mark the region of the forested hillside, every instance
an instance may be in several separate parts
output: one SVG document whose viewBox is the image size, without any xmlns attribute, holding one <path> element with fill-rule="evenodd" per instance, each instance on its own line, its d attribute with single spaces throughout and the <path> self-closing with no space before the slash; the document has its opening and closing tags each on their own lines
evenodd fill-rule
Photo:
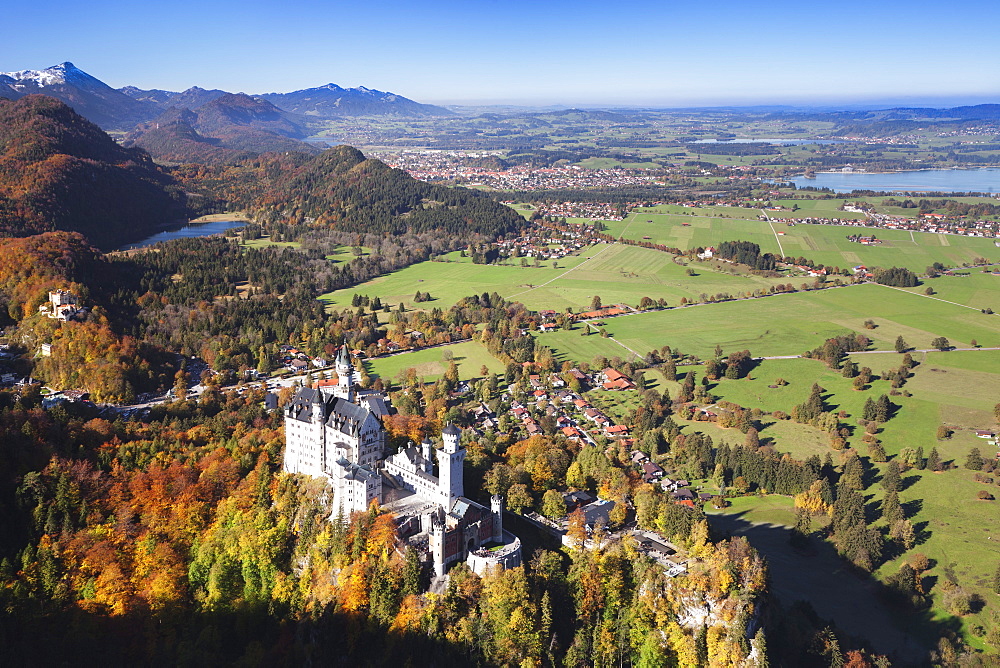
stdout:
<svg viewBox="0 0 1000 668">
<path fill-rule="evenodd" d="M 142 151 L 122 148 L 100 129 L 57 100 L 42 95 L 30 95 L 15 101 L 0 100 L 0 236 L 23 236 L 51 230 L 69 230 L 84 233 L 91 242 L 101 247 L 113 247 L 127 240 L 141 238 L 161 227 L 190 217 L 187 197 L 182 188 Z"/>
<path fill-rule="evenodd" d="M 53 386 L 87 390 L 97 401 L 131 401 L 140 390 L 153 388 L 170 380 L 163 353 L 124 333 L 122 321 L 133 314 L 126 309 L 109 314 L 110 296 L 116 283 L 114 267 L 78 233 L 52 232 L 24 238 L 0 239 L 0 326 L 15 324 L 8 332 L 10 340 L 31 359 L 43 343 L 51 344 L 51 354 L 39 357 L 32 368 L 25 367 L 23 371 L 42 378 Z M 75 295 L 83 311 L 68 323 L 40 315 L 38 307 L 47 301 L 49 290 L 67 290 Z"/>
<path fill-rule="evenodd" d="M 703 517 L 677 536 L 693 553 L 689 574 L 672 579 L 628 542 L 604 549 L 540 549 L 528 555 L 525 566 L 477 577 L 464 566 L 454 568 L 446 591 L 427 595 L 428 568 L 397 539 L 393 515 L 373 511 L 356 515 L 346 527 L 330 524 L 326 498 L 305 479 L 280 474 L 281 414 L 264 412 L 259 391 L 223 396 L 213 390 L 196 404 L 180 401 L 157 410 L 148 422 L 112 422 L 90 416 L 82 406 L 42 412 L 37 391 L 20 394 L 0 393 L 0 437 L 7 446 L 0 453 L 0 512 L 5 528 L 0 547 L 0 660 L 5 665 L 46 665 L 74 655 L 79 665 L 172 665 L 183 664 L 404 666 L 635 665 L 767 665 L 760 607 L 768 578 L 765 563 L 742 538 L 711 543 Z"/>
<path fill-rule="evenodd" d="M 492 237 L 520 229 L 526 223 L 516 212 L 475 191 L 435 186 L 414 179 L 401 170 L 393 169 L 378 160 L 366 159 L 360 151 L 348 146 L 339 146 L 314 157 L 303 154 L 276 155 L 268 154 L 231 166 L 184 166 L 174 172 L 183 182 L 200 186 L 237 209 L 249 212 L 256 221 L 266 225 L 280 223 L 380 235 L 437 231 L 457 235 L 479 234 Z"/>
</svg>

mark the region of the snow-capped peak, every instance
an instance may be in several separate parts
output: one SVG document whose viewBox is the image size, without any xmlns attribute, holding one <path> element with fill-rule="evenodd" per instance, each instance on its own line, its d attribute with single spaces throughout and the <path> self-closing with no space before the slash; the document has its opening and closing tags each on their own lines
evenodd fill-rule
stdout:
<svg viewBox="0 0 1000 668">
<path fill-rule="evenodd" d="M 69 78 L 78 73 L 83 74 L 70 62 L 66 62 L 41 70 L 27 70 L 12 72 L 0 73 L 10 77 L 16 81 L 15 86 L 33 84 L 40 87 L 65 84 Z"/>
</svg>

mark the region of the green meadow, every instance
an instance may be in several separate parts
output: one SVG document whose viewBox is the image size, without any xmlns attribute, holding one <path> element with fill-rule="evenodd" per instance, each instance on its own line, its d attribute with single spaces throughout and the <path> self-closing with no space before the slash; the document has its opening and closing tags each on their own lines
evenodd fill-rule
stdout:
<svg viewBox="0 0 1000 668">
<path fill-rule="evenodd" d="M 923 295 L 929 286 L 934 292 L 933 297 L 965 305 L 978 309 L 990 308 L 995 311 L 1000 312 L 1000 275 L 994 275 L 990 273 L 983 273 L 982 268 L 972 268 L 960 271 L 969 275 L 942 276 L 932 279 L 925 279 L 920 286 L 906 290 Z"/>
<path fill-rule="evenodd" d="M 987 603 L 983 610 L 962 619 L 968 642 L 981 648 L 983 642 L 968 631 L 977 625 L 991 627 L 995 596 L 990 591 L 990 578 L 1000 562 L 1000 535 L 995 522 L 983 519 L 1000 516 L 995 502 L 978 500 L 977 493 L 985 489 L 1000 497 L 996 484 L 978 483 L 963 465 L 972 448 L 978 448 L 984 457 L 996 456 L 996 446 L 975 436 L 973 430 L 996 428 L 993 406 L 1000 393 L 1000 350 L 918 354 L 923 359 L 903 388 L 913 396 L 891 396 L 898 410 L 878 435 L 891 458 L 904 447 L 922 447 L 926 456 L 933 447 L 952 468 L 943 472 L 911 470 L 905 473 L 900 499 L 918 532 L 918 544 L 912 551 L 889 560 L 876 573 L 877 578 L 889 577 L 913 553 L 920 552 L 928 556 L 934 564 L 928 575 L 941 584 L 949 572 L 963 587 L 982 596 Z M 847 411 L 843 424 L 856 425 L 866 398 L 890 392 L 889 382 L 878 379 L 865 391 L 854 390 L 850 380 L 816 360 L 763 360 L 750 375 L 750 379 L 718 381 L 710 392 L 743 406 L 786 411 L 806 399 L 814 381 L 822 386 L 828 409 Z M 760 439 L 797 458 L 830 453 L 839 462 L 839 455 L 829 447 L 826 435 L 811 427 L 787 421 L 765 419 Z M 789 498 L 767 496 L 737 498 L 724 512 L 750 522 L 768 522 L 790 526 L 795 522 Z M 855 355 L 857 363 L 871 366 L 876 374 L 899 364 L 901 354 Z M 688 423 L 691 427 L 712 435 L 716 441 L 740 442 L 743 435 L 731 429 L 720 429 L 712 423 Z M 943 609 L 942 587 L 932 589 L 932 619 L 944 622 L 950 617 Z M 866 490 L 873 517 L 877 517 L 883 489 L 876 483 Z M 865 458 L 868 449 L 861 439 L 862 431 L 857 427 L 848 442 Z M 950 438 L 938 441 L 936 431 L 942 423 L 956 430 Z M 886 465 L 867 461 L 880 476 Z M 771 387 L 779 377 L 789 382 L 787 386 Z M 814 519 L 814 527 L 821 525 L 823 518 Z"/>
<path fill-rule="evenodd" d="M 365 365 L 370 374 L 393 382 L 412 367 L 418 377 L 428 382 L 436 380 L 447 370 L 449 362 L 448 355 L 457 363 L 460 379 L 482 378 L 481 368 L 484 364 L 493 373 L 502 373 L 505 367 L 479 343 L 471 340 L 459 343 L 403 353 L 396 355 L 366 360 Z"/>
<path fill-rule="evenodd" d="M 600 296 L 604 304 L 624 303 L 634 306 L 645 296 L 677 305 L 682 298 L 697 300 L 703 295 L 732 294 L 766 288 L 786 280 L 718 272 L 700 264 L 690 267 L 694 275 L 687 274 L 688 267 L 674 262 L 674 256 L 655 250 L 617 244 L 598 244 L 583 250 L 578 256 L 569 256 L 555 261 L 540 262 L 540 266 L 521 267 L 514 259 L 503 265 L 478 265 L 456 252 L 444 256 L 445 261 L 424 262 L 351 288 L 321 295 L 321 300 L 336 308 L 348 307 L 355 292 L 379 297 L 383 303 L 397 304 L 403 301 L 408 308 L 449 307 L 463 297 L 484 292 L 496 292 L 508 299 L 523 302 L 528 308 L 561 310 L 571 308 L 578 312 L 589 309 L 594 296 Z M 412 301 L 417 290 L 430 293 L 434 300 L 420 304 Z"/>
<path fill-rule="evenodd" d="M 795 257 L 803 257 L 830 267 L 848 268 L 861 264 L 869 266 L 900 266 L 921 272 L 934 261 L 957 267 L 981 257 L 1000 262 L 1000 251 L 993 239 L 849 226 L 794 224 L 758 220 L 762 212 L 772 219 L 818 217 L 848 219 L 862 219 L 864 214 L 837 211 L 843 200 L 783 200 L 774 203 L 788 207 L 797 206 L 799 210 L 769 211 L 731 207 L 684 207 L 673 205 L 637 209 L 623 221 L 603 221 L 610 235 L 686 249 L 718 245 L 721 241 L 742 240 L 757 243 L 763 251 Z M 846 237 L 854 234 L 876 235 L 883 243 L 869 246 L 849 241 Z"/>
<path fill-rule="evenodd" d="M 718 344 L 729 350 L 749 349 L 754 356 L 799 355 L 822 344 L 825 339 L 853 330 L 872 339 L 874 350 L 892 350 L 897 336 L 901 336 L 913 348 L 929 348 L 932 340 L 939 336 L 947 337 L 955 347 L 968 347 L 973 338 L 982 347 L 1000 346 L 1000 316 L 982 314 L 977 310 L 874 284 L 865 284 L 824 290 L 783 294 L 762 298 L 692 306 L 606 319 L 604 327 L 617 342 L 642 354 L 665 345 L 705 358 Z M 609 350 L 613 340 L 589 341 L 599 336 L 582 337 L 580 331 L 570 330 L 541 335 L 541 342 L 558 351 L 586 351 L 598 347 Z M 864 322 L 869 319 L 875 321 L 876 329 L 865 329 Z"/>
</svg>

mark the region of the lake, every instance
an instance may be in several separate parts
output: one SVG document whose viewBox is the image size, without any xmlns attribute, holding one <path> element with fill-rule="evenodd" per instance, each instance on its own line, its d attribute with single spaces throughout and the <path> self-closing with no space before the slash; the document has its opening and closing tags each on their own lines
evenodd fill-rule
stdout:
<svg viewBox="0 0 1000 668">
<path fill-rule="evenodd" d="M 980 169 L 950 169 L 922 170 L 887 173 L 817 173 L 814 178 L 796 177 L 790 180 L 798 187 L 829 188 L 836 192 L 850 192 L 854 190 L 901 191 L 970 192 L 1000 193 L 1000 168 L 982 168 Z"/>
<path fill-rule="evenodd" d="M 762 138 L 743 138 L 725 139 L 709 138 L 685 143 L 696 144 L 761 144 L 765 143 L 770 144 L 793 145 L 816 144 L 820 145 L 849 143 L 845 140 L 802 139 Z"/>
<path fill-rule="evenodd" d="M 222 233 L 233 228 L 246 226 L 247 222 L 235 220 L 224 220 L 201 223 L 190 223 L 178 229 L 165 231 L 158 233 L 138 242 L 131 243 L 121 247 L 117 250 L 126 250 L 150 246 L 162 241 L 168 241 L 173 239 L 210 236 Z"/>
</svg>

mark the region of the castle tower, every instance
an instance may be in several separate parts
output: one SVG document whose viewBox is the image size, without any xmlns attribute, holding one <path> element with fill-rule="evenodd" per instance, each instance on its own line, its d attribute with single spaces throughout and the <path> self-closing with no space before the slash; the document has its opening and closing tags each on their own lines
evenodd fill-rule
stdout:
<svg viewBox="0 0 1000 668">
<path fill-rule="evenodd" d="M 491 513 L 493 520 L 493 531 L 492 538 L 493 542 L 499 543 L 503 543 L 503 521 L 502 517 L 503 509 L 503 497 L 494 494 L 491 498 Z"/>
<path fill-rule="evenodd" d="M 334 389 L 334 396 L 353 402 L 354 368 L 350 361 L 347 351 L 347 345 L 342 345 L 339 351 L 335 363 L 335 370 L 338 376 L 338 382 Z"/>
<path fill-rule="evenodd" d="M 439 490 L 442 505 L 449 509 L 456 498 L 464 495 L 463 463 L 466 453 L 465 449 L 460 446 L 459 441 L 462 431 L 449 422 L 442 432 L 444 447 L 437 451 L 438 467 Z"/>
<path fill-rule="evenodd" d="M 440 509 L 430 514 L 429 549 L 432 559 L 435 576 L 440 577 L 445 574 L 444 547 L 445 541 L 445 527 L 443 518 L 439 517 Z"/>
<path fill-rule="evenodd" d="M 311 474 L 316 475 L 321 474 L 327 470 L 326 463 L 327 458 L 325 432 L 325 424 L 327 416 L 327 405 L 320 389 L 315 389 L 311 405 L 311 422 L 313 426 L 314 442 L 312 443 L 313 465 L 314 470 Z"/>
</svg>

